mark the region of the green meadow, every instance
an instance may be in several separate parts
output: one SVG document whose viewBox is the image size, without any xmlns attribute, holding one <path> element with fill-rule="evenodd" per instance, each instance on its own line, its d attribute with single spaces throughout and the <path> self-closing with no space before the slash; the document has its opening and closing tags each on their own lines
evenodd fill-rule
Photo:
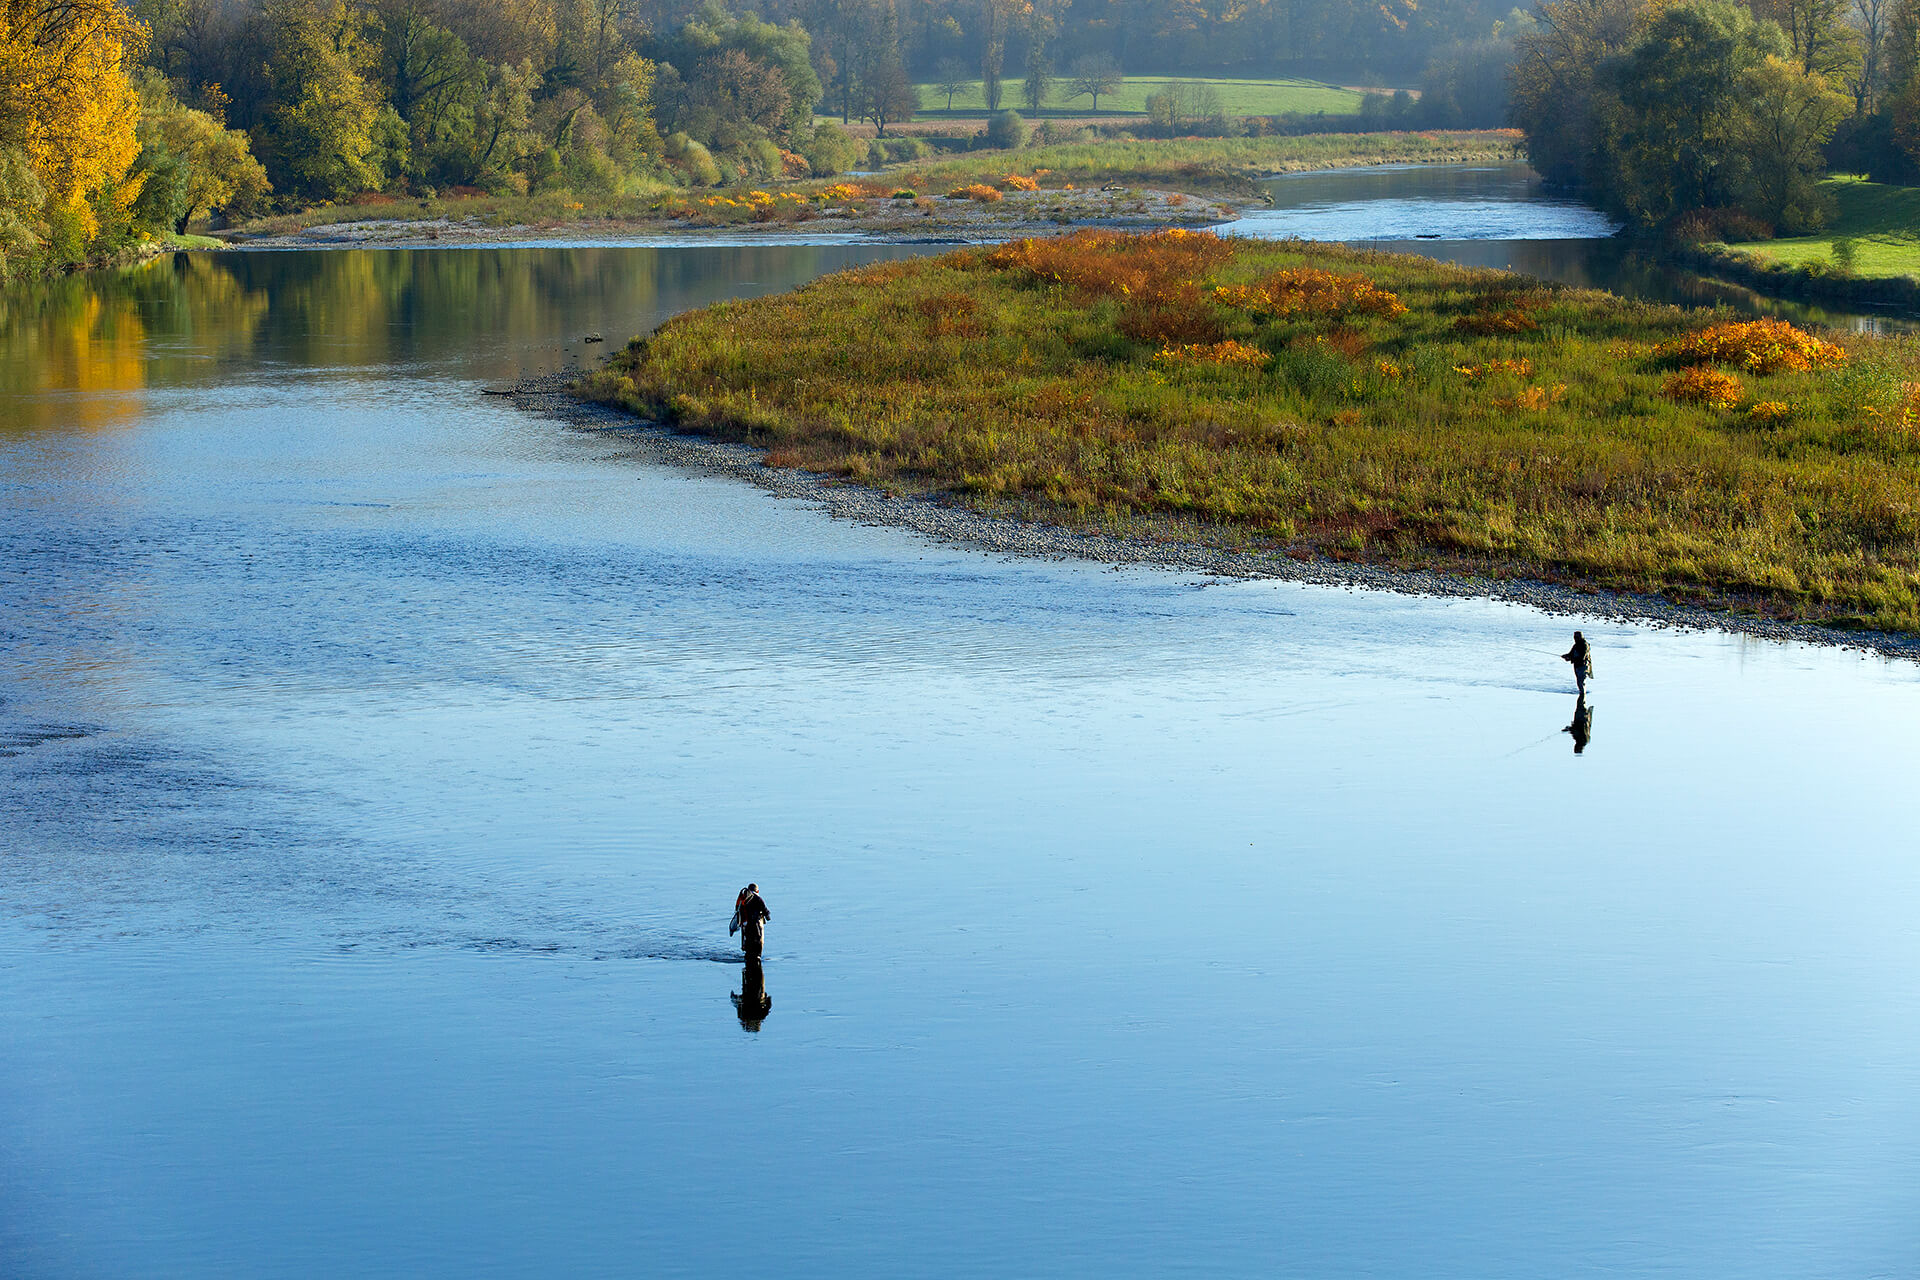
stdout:
<svg viewBox="0 0 1920 1280">
<path fill-rule="evenodd" d="M 1327 113 L 1344 114 L 1358 110 L 1363 95 L 1349 88 L 1305 79 L 1233 79 L 1196 77 L 1179 79 L 1182 84 L 1211 86 L 1219 96 L 1225 113 L 1236 116 Z M 1099 115 L 1146 113 L 1146 98 L 1174 81 L 1172 77 L 1126 78 L 1114 92 L 1100 95 Z M 1042 107 L 1042 114 L 1093 113 L 1090 96 L 1071 97 L 1070 77 L 1059 75 Z M 952 116 L 980 116 L 987 110 L 981 84 L 976 80 L 965 85 L 952 99 Z M 922 116 L 936 118 L 947 116 L 947 94 L 936 84 L 918 84 Z M 1005 80 L 1002 106 L 1024 111 L 1017 76 Z"/>
<path fill-rule="evenodd" d="M 1920 188 L 1880 184 L 1849 175 L 1829 178 L 1820 187 L 1835 199 L 1836 217 L 1819 234 L 1728 245 L 1730 249 L 1759 258 L 1797 266 L 1849 271 L 1861 277 L 1920 276 Z"/>
</svg>

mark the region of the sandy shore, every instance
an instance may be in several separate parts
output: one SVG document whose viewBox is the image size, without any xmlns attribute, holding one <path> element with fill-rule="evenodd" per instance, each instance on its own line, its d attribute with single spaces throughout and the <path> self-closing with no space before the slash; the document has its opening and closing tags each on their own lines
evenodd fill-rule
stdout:
<svg viewBox="0 0 1920 1280">
<path fill-rule="evenodd" d="M 683 433 L 606 406 L 580 401 L 566 391 L 569 374 L 524 379 L 511 390 L 515 406 L 586 430 L 616 434 L 631 442 L 639 456 L 666 464 L 747 481 L 780 496 L 815 502 L 834 518 L 909 529 L 935 540 L 1018 557 L 1077 560 L 1242 578 L 1261 578 L 1434 597 L 1491 599 L 1533 607 L 1549 613 L 1624 623 L 1727 632 L 1769 640 L 1847 648 L 1920 661 L 1920 636 L 1841 630 L 1671 602 L 1660 597 L 1589 591 L 1535 580 L 1465 576 L 1322 559 L 1297 560 L 1280 553 L 1234 550 L 1177 540 L 1070 530 L 1055 525 L 982 515 L 926 497 L 901 497 L 802 471 L 765 466 L 760 449 Z"/>
</svg>

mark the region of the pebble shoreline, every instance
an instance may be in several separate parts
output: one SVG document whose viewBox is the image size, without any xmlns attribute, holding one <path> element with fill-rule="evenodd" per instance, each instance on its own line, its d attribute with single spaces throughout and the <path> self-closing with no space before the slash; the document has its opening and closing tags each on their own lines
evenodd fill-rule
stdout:
<svg viewBox="0 0 1920 1280">
<path fill-rule="evenodd" d="M 936 541 L 1017 557 L 1082 561 L 1247 579 L 1267 579 L 1431 597 L 1492 599 L 1558 614 L 1623 623 L 1739 634 L 1769 640 L 1846 648 L 1893 658 L 1920 660 L 1920 636 L 1868 631 L 1845 631 L 1677 603 L 1653 596 L 1593 591 L 1522 578 L 1487 578 L 1320 559 L 1298 560 L 1278 552 L 1232 550 L 1191 543 L 1074 530 L 1054 525 L 978 514 L 926 497 L 901 497 L 796 469 L 768 467 L 755 447 L 687 434 L 609 406 L 578 399 L 567 390 L 571 374 L 549 374 L 520 379 L 507 394 L 518 408 L 588 431 L 613 434 L 633 443 L 640 457 L 685 469 L 744 480 L 779 496 L 812 502 L 836 518 L 908 529 Z"/>
</svg>

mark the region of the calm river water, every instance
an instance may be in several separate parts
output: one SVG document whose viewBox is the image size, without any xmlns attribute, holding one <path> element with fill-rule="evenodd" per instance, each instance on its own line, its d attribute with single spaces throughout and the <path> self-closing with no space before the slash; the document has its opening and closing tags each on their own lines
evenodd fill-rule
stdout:
<svg viewBox="0 0 1920 1280">
<path fill-rule="evenodd" d="M 1618 225 L 1593 208 L 1545 189 L 1539 176 L 1523 163 L 1476 166 L 1391 166 L 1285 175 L 1265 184 L 1274 204 L 1219 229 L 1226 234 L 1344 241 L 1391 252 L 1415 253 L 1472 266 L 1518 271 L 1566 284 L 1690 306 L 1726 305 L 1746 312 L 1780 315 L 1798 321 L 1876 331 L 1914 329 L 1912 318 L 1875 310 L 1852 311 L 1770 298 L 1654 260 L 1612 236 Z"/>
<path fill-rule="evenodd" d="M 1912 802 L 1920 671 L 1849 653 L 1589 622 L 1597 650 L 1591 744 L 1574 753 L 1566 620 L 1506 606 L 998 559 L 833 520 L 748 487 L 647 465 L 614 440 L 524 415 L 480 389 L 715 298 L 772 290 L 902 249 L 761 247 L 345 252 L 195 257 L 0 300 L 0 843 L 0 1272 L 10 1277 L 709 1276 L 1889 1277 L 1920 1266 L 1920 890 Z M 725 925 L 735 889 L 753 879 L 772 905 L 763 1015 L 742 1019 Z"/>
</svg>

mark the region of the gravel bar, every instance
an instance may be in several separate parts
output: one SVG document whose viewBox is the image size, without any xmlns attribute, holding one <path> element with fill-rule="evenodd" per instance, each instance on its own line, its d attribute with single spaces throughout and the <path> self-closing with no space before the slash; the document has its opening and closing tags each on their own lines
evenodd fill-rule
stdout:
<svg viewBox="0 0 1920 1280">
<path fill-rule="evenodd" d="M 833 517 L 874 525 L 903 527 L 935 540 L 1017 557 L 1082 560 L 1118 566 L 1140 566 L 1234 578 L 1275 579 L 1351 589 L 1381 590 L 1426 597 L 1483 598 L 1530 606 L 1544 612 L 1625 623 L 1741 634 L 1769 640 L 1846 648 L 1920 661 L 1920 635 L 1838 629 L 1678 603 L 1655 596 L 1587 590 L 1525 578 L 1493 578 L 1311 558 L 1302 561 L 1280 552 L 1234 550 L 1187 542 L 1066 529 L 1057 525 L 978 514 L 926 496 L 901 497 L 801 470 L 768 467 L 759 448 L 684 433 L 609 406 L 579 400 L 567 390 L 572 374 L 549 374 L 521 379 L 508 394 L 517 407 L 585 430 L 613 434 L 633 443 L 641 457 L 685 469 L 744 480 L 780 496 L 814 502 Z"/>
</svg>

